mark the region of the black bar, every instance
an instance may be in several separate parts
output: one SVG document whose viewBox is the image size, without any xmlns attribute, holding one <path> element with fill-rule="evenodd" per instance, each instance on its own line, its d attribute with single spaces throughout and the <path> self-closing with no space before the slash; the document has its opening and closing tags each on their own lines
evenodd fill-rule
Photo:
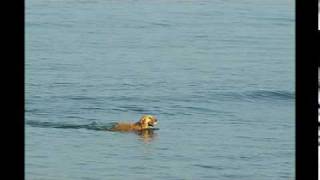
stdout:
<svg viewBox="0 0 320 180">
<path fill-rule="evenodd" d="M 4 160 L 2 163 L 3 167 L 1 176 L 6 177 L 0 179 L 13 179 L 17 180 L 24 179 L 24 53 L 24 15 L 25 9 L 23 0 L 17 0 L 13 1 L 6 1 L 7 4 L 1 6 L 3 10 L 6 10 L 2 19 L 4 20 L 1 29 L 5 31 L 2 34 L 3 37 L 1 54 L 3 55 L 2 62 L 2 72 L 6 72 L 3 77 L 4 79 L 1 90 L 4 90 L 2 102 L 3 106 L 2 107 L 3 112 L 1 120 L 1 132 L 3 133 L 2 137 L 5 143 L 1 144 L 1 149 L 5 151 L 2 155 Z"/>
<path fill-rule="evenodd" d="M 317 39 L 317 32 L 318 0 L 311 1 L 296 0 L 296 180 L 315 180 L 319 178 L 317 173 L 318 167 L 318 94 L 318 82 L 317 53 L 316 49 Z"/>
</svg>

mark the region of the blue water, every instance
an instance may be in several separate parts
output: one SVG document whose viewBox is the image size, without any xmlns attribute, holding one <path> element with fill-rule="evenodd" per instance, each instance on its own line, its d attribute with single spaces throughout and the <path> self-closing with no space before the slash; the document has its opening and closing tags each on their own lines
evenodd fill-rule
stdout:
<svg viewBox="0 0 320 180">
<path fill-rule="evenodd" d="M 251 0 L 240 1 L 236 0 L 123 0 L 119 1 L 107 0 L 42 0 L 26 0 L 26 28 L 25 93 L 26 97 L 25 128 L 25 174 L 27 180 L 121 180 L 125 179 L 136 180 L 191 180 L 198 179 L 239 180 L 283 180 L 294 179 L 295 170 L 294 129 L 295 116 L 294 65 L 294 1 L 282 0 L 261 1 Z M 158 130 L 148 134 L 126 133 L 113 132 L 100 130 L 114 122 L 121 121 L 135 122 L 144 114 L 153 114 L 159 119 Z"/>
</svg>

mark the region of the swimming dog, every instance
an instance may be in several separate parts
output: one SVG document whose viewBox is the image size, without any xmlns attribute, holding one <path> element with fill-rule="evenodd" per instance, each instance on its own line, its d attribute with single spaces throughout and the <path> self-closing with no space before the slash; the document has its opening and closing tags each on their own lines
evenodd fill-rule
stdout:
<svg viewBox="0 0 320 180">
<path fill-rule="evenodd" d="M 153 126 L 157 124 L 157 118 L 151 115 L 143 115 L 138 122 L 134 123 L 120 122 L 115 124 L 111 129 L 111 131 L 122 131 L 126 132 L 133 131 L 140 131 L 144 130 L 151 129 L 151 127 L 155 127 Z"/>
</svg>

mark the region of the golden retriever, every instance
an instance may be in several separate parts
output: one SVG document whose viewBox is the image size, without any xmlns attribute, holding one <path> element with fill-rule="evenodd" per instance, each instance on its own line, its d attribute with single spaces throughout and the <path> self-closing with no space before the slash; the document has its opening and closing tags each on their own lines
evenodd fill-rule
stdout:
<svg viewBox="0 0 320 180">
<path fill-rule="evenodd" d="M 130 123 L 122 122 L 116 123 L 111 129 L 111 131 L 121 131 L 125 132 L 134 131 L 139 131 L 144 130 L 151 129 L 151 127 L 155 127 L 153 126 L 157 124 L 157 118 L 151 115 L 143 115 L 138 122 L 134 123 Z"/>
</svg>

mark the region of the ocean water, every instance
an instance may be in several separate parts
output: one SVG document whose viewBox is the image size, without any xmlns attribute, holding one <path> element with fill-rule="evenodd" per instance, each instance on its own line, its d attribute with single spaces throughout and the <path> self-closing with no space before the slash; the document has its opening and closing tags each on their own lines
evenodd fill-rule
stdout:
<svg viewBox="0 0 320 180">
<path fill-rule="evenodd" d="M 25 34 L 26 55 L 25 66 L 25 175 L 27 180 L 163 180 L 198 180 L 207 179 L 230 180 L 283 180 L 294 179 L 295 168 L 294 129 L 295 120 L 294 61 L 294 23 L 294 0 L 257 1 L 253 0 L 124 0 L 26 0 Z M 112 132 L 103 129 L 111 123 L 119 121 L 136 122 L 143 114 L 152 114 L 157 117 L 159 130 L 141 134 Z"/>
</svg>

